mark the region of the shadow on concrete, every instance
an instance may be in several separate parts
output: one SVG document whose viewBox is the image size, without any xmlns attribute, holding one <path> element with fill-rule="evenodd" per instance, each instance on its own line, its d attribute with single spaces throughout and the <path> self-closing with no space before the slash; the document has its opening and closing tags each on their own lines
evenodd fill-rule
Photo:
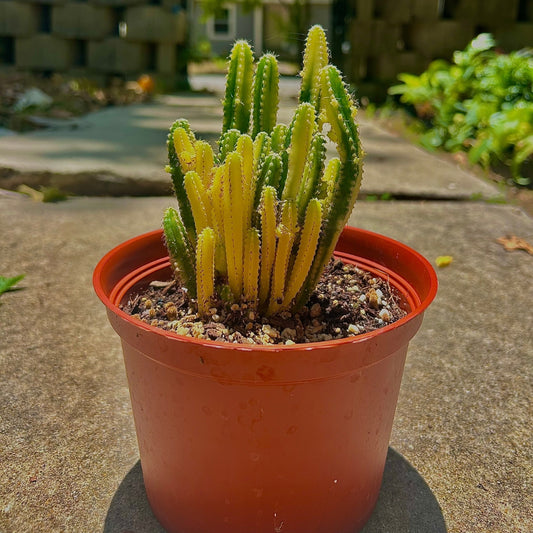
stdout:
<svg viewBox="0 0 533 533">
<path fill-rule="evenodd" d="M 361 533 L 447 533 L 446 525 L 438 502 L 423 478 L 417 472 L 401 455 L 391 448 L 389 448 L 381 491 L 374 513 Z M 145 492 L 140 461 L 138 461 L 126 476 L 120 485 L 111 502 L 106 518 L 103 533 L 166 533 L 151 511 Z"/>
<path fill-rule="evenodd" d="M 382 484 L 379 498 L 373 514 L 361 533 L 446 533 L 447 530 L 439 503 L 422 477 L 406 459 L 393 449 L 389 447 Z"/>
</svg>

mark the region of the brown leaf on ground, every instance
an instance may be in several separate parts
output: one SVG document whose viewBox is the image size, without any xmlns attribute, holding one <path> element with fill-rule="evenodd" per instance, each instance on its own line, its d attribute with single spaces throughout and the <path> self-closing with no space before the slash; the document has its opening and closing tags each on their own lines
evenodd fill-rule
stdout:
<svg viewBox="0 0 533 533">
<path fill-rule="evenodd" d="M 507 251 L 523 250 L 532 255 L 533 255 L 533 246 L 523 239 L 518 237 L 514 235 L 509 235 L 507 236 L 498 238 L 497 241 L 498 243 L 502 244 Z"/>
</svg>

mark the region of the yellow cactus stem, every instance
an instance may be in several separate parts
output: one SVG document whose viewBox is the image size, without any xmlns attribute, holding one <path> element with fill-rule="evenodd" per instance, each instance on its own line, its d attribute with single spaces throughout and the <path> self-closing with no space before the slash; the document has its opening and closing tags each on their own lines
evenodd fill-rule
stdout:
<svg viewBox="0 0 533 533">
<path fill-rule="evenodd" d="M 199 234 L 205 227 L 210 225 L 210 216 L 212 211 L 207 193 L 204 187 L 201 179 L 197 172 L 193 171 L 188 171 L 184 178 L 184 185 L 194 218 L 196 233 Z"/>
<path fill-rule="evenodd" d="M 199 174 L 206 189 L 211 185 L 213 165 L 214 165 L 214 156 L 212 148 L 206 141 L 199 140 L 194 144 L 195 154 L 195 158 L 196 172 Z"/>
<path fill-rule="evenodd" d="M 276 230 L 277 242 L 275 259 L 273 267 L 271 292 L 267 315 L 271 315 L 276 313 L 281 310 L 286 280 L 286 276 L 290 253 L 294 239 L 294 235 L 284 226 L 279 226 Z"/>
<path fill-rule="evenodd" d="M 213 229 L 209 227 L 205 227 L 199 235 L 196 250 L 196 266 L 198 312 L 200 316 L 207 316 L 214 297 L 214 267 L 215 245 L 215 233 Z"/>
<path fill-rule="evenodd" d="M 276 210 L 276 191 L 274 187 L 268 186 L 263 189 L 262 197 L 260 202 L 259 209 L 261 224 L 261 246 L 260 269 L 259 296 L 260 305 L 266 304 L 269 294 L 273 267 L 276 249 L 276 221 L 277 217 Z"/>
<path fill-rule="evenodd" d="M 213 179 L 210 187 L 208 190 L 208 194 L 213 211 L 212 212 L 213 226 L 218 236 L 223 236 L 223 186 L 225 166 L 221 166 L 214 167 L 213 172 Z"/>
<path fill-rule="evenodd" d="M 242 158 L 243 178 L 243 186 L 246 185 L 247 186 L 251 183 L 253 170 L 253 142 L 251 137 L 247 134 L 243 134 L 238 139 L 235 151 L 240 154 Z"/>
<path fill-rule="evenodd" d="M 236 150 L 241 156 L 242 160 L 242 180 L 243 198 L 245 202 L 245 233 L 249 227 L 250 228 L 253 203 L 253 199 L 255 194 L 255 184 L 253 178 L 253 168 L 254 164 L 253 155 L 253 143 L 252 139 L 249 135 L 245 134 L 241 135 L 237 143 Z"/>
<path fill-rule="evenodd" d="M 292 128 L 291 143 L 289 147 L 288 166 L 287 178 L 283 189 L 282 200 L 294 199 L 297 197 L 300 187 L 300 183 L 303 175 L 315 128 L 315 114 L 314 107 L 308 103 L 304 103 L 299 105 L 295 113 Z"/>
<path fill-rule="evenodd" d="M 224 203 L 223 192 L 223 178 L 225 166 L 218 166 L 213 168 L 213 180 L 211 186 L 208 191 L 208 195 L 210 200 L 210 204 L 212 208 L 212 221 L 216 236 L 215 264 L 215 268 L 218 273 L 223 276 L 227 275 L 226 255 L 224 241 L 224 211 L 223 207 Z"/>
<path fill-rule="evenodd" d="M 174 130 L 173 137 L 174 147 L 181 167 L 184 173 L 195 169 L 196 161 L 196 154 L 195 149 L 188 132 L 183 127 L 178 127 Z"/>
<path fill-rule="evenodd" d="M 227 157 L 225 164 L 223 190 L 224 239 L 226 251 L 226 258 L 228 274 L 228 283 L 233 295 L 237 299 L 241 297 L 243 282 L 243 254 L 245 207 L 242 184 L 242 157 L 237 153 L 232 151 Z"/>
<path fill-rule="evenodd" d="M 323 210 L 326 211 L 328 210 L 332 200 L 336 184 L 338 180 L 341 167 L 341 161 L 337 158 L 331 158 L 326 167 L 320 184 L 319 193 L 319 197 L 322 202 Z"/>
<path fill-rule="evenodd" d="M 293 300 L 305 281 L 314 258 L 319 239 L 322 219 L 322 210 L 320 201 L 315 198 L 310 200 L 306 212 L 305 219 L 300 238 L 300 242 L 295 260 L 293 264 L 283 299 L 282 308 L 289 308 Z"/>
<path fill-rule="evenodd" d="M 281 310 L 287 278 L 287 271 L 293 243 L 295 239 L 297 228 L 297 208 L 295 202 L 291 201 L 286 201 L 282 207 L 282 219 L 276 230 L 277 242 L 276 251 L 272 275 L 270 300 L 267 312 L 268 316 L 274 314 Z"/>
<path fill-rule="evenodd" d="M 258 297 L 259 268 L 260 262 L 260 238 L 258 230 L 254 228 L 250 228 L 247 233 L 245 238 L 244 249 L 243 274 L 244 280 L 244 299 L 251 305 L 255 307 L 257 303 Z"/>
</svg>

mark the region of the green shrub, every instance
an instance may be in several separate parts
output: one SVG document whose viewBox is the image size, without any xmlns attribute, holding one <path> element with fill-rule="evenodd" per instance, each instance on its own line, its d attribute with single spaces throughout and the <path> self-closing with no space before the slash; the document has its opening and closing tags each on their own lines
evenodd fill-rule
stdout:
<svg viewBox="0 0 533 533">
<path fill-rule="evenodd" d="M 424 124 L 425 133 L 421 136 L 421 143 L 428 149 L 440 148 L 452 152 L 463 150 L 467 152 L 471 163 L 479 163 L 486 168 L 503 163 L 510 168 L 514 180 L 520 185 L 528 185 L 532 181 L 523 174 L 524 164 L 532 159 L 533 151 L 533 55 L 531 50 L 524 50 L 503 54 L 496 50 L 494 40 L 490 34 L 480 34 L 462 51 L 455 52 L 451 64 L 443 60 L 433 61 L 427 70 L 419 76 L 401 73 L 398 77 L 402 83 L 389 88 L 390 95 L 400 95 L 400 102 L 408 106 Z"/>
</svg>

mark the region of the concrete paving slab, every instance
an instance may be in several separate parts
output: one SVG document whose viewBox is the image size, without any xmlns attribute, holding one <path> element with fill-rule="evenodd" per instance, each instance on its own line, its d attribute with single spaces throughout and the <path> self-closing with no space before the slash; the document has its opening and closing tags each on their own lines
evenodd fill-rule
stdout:
<svg viewBox="0 0 533 533">
<path fill-rule="evenodd" d="M 179 117 L 187 118 L 198 137 L 206 139 L 214 145 L 220 134 L 222 111 L 221 103 L 223 78 L 219 76 L 203 76 L 208 88 L 220 91 L 214 94 L 192 93 L 157 97 L 153 103 L 105 109 L 56 127 L 25 134 L 0 136 L 0 168 L 11 168 L 23 173 L 18 179 L 30 186 L 37 186 L 43 178 L 39 173 L 49 172 L 46 183 L 77 194 L 101 194 L 101 190 L 116 191 L 109 194 L 164 194 L 169 190 L 170 182 L 163 169 L 167 161 L 165 143 L 169 125 Z M 366 155 L 362 193 L 376 195 L 391 194 L 397 197 L 421 197 L 443 199 L 495 198 L 499 195 L 496 188 L 451 163 L 435 157 L 382 129 L 362 116 L 360 120 L 362 141 Z M 279 122 L 289 122 L 296 104 L 297 78 L 283 82 Z M 335 154 L 330 148 L 330 156 Z"/>
<path fill-rule="evenodd" d="M 433 260 L 440 255 L 453 255 L 453 264 L 438 271 L 440 286 L 437 298 L 427 313 L 423 327 L 410 346 L 380 501 L 364 533 L 451 533 L 524 532 L 533 530 L 531 415 L 533 342 L 529 333 L 532 321 L 531 288 L 533 257 L 523 252 L 507 253 L 495 240 L 508 232 L 533 241 L 533 220 L 510 206 L 449 202 L 358 202 L 351 223 L 398 238 Z M 152 533 L 162 532 L 146 504 L 119 339 L 107 323 L 105 310 L 92 291 L 91 274 L 98 259 L 113 246 L 134 235 L 157 228 L 169 198 L 77 198 L 58 204 L 39 204 L 13 194 L 0 196 L 0 275 L 26 274 L 21 290 L 1 295 L 0 392 L 0 532 L 13 533 L 29 531 L 66 532 L 90 531 Z"/>
</svg>

